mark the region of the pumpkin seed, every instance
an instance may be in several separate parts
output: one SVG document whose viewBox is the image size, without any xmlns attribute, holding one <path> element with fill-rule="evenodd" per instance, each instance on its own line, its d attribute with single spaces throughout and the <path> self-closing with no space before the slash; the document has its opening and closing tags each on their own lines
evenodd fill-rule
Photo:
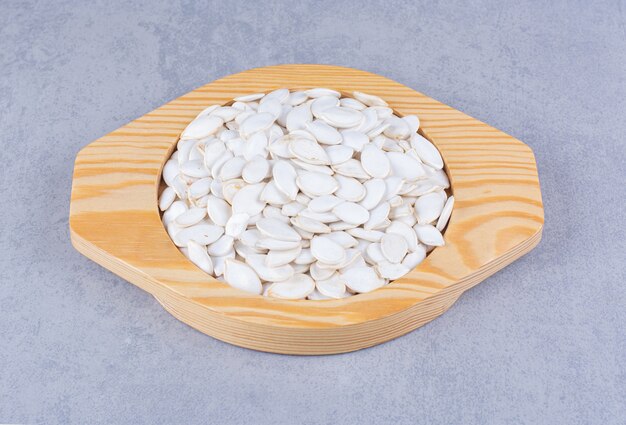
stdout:
<svg viewBox="0 0 626 425">
<path fill-rule="evenodd" d="M 431 225 L 427 224 L 417 224 L 413 227 L 419 241 L 427 245 L 434 246 L 444 246 L 444 241 L 440 231 L 435 227 Z"/>
<path fill-rule="evenodd" d="M 169 187 L 166 187 L 163 191 L 160 197 L 159 202 L 159 208 L 162 212 L 163 211 L 167 210 L 172 204 L 175 200 L 177 195 L 173 188 Z"/>
<path fill-rule="evenodd" d="M 444 206 L 436 224 L 436 228 L 441 232 L 447 226 L 449 219 L 451 215 L 454 204 L 454 196 L 450 196 L 447 200 Z"/>
<path fill-rule="evenodd" d="M 342 273 L 340 275 L 345 285 L 353 291 L 359 293 L 363 293 L 370 292 L 383 286 L 386 282 L 382 277 L 381 279 L 371 267 L 355 267 L 349 269 Z"/>
<path fill-rule="evenodd" d="M 358 225 L 362 224 L 368 221 L 370 214 L 367 210 L 360 205 L 352 202 L 345 202 L 340 204 L 333 208 L 333 213 L 341 220 L 347 223 Z"/>
<path fill-rule="evenodd" d="M 193 240 L 190 240 L 187 245 L 188 251 L 187 253 L 190 260 L 193 263 L 206 273 L 213 274 L 214 270 L 213 263 L 209 255 L 205 246 Z"/>
<path fill-rule="evenodd" d="M 303 274 L 294 274 L 293 276 L 286 280 L 274 283 L 269 287 L 267 292 L 269 296 L 286 299 L 299 299 L 304 298 L 310 294 L 315 288 L 315 283 L 310 276 Z"/>
<path fill-rule="evenodd" d="M 408 245 L 405 239 L 400 235 L 392 233 L 388 233 L 383 236 L 380 243 L 382 253 L 389 262 L 394 263 L 400 263 L 404 258 L 408 251 Z"/>
<path fill-rule="evenodd" d="M 188 227 L 196 224 L 200 222 L 207 214 L 207 210 L 204 208 L 191 208 L 183 213 L 176 217 L 175 222 L 178 226 L 183 227 Z"/>
<path fill-rule="evenodd" d="M 244 263 L 233 259 L 229 259 L 225 260 L 224 277 L 229 284 L 234 287 L 251 293 L 260 294 L 262 290 L 261 282 L 258 275 L 251 267 Z"/>
<path fill-rule="evenodd" d="M 184 255 L 205 272 L 234 287 L 254 293 L 289 299 L 337 299 L 373 290 L 403 276 L 422 262 L 430 250 L 445 243 L 440 231 L 447 226 L 454 204 L 454 197 L 448 197 L 445 191 L 450 185 L 440 154 L 433 144 L 418 133 L 420 122 L 417 116 L 398 117 L 380 97 L 358 92 L 351 98 L 325 87 L 293 92 L 280 88 L 264 95 L 259 93 L 240 96 L 229 106 L 212 106 L 205 109 L 185 128 L 170 159 L 163 165 L 162 178 L 166 185 L 158 201 L 166 231 Z"/>
<path fill-rule="evenodd" d="M 296 179 L 297 186 L 307 195 L 318 196 L 329 195 L 336 191 L 339 186 L 337 181 L 331 176 L 317 172 L 305 171 L 300 173 Z"/>
<path fill-rule="evenodd" d="M 181 134 L 181 139 L 201 139 L 209 136 L 213 134 L 224 124 L 224 120 L 220 117 L 208 115 L 202 115 L 190 123 Z"/>
</svg>

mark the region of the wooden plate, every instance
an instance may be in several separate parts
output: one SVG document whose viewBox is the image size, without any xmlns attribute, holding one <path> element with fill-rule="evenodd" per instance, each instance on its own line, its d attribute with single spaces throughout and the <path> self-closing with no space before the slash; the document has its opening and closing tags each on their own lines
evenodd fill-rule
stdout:
<svg viewBox="0 0 626 425">
<path fill-rule="evenodd" d="M 71 198 L 70 219 L 71 240 L 76 249 L 91 259 L 155 296 L 165 309 L 177 318 L 202 332 L 229 343 L 262 351 L 308 355 L 346 352 L 378 344 L 404 334 L 432 320 L 447 310 L 463 292 L 531 250 L 540 241 L 543 224 L 543 208 L 535 161 L 531 149 L 519 140 L 392 80 L 360 70 L 324 65 L 282 65 L 249 70 L 209 83 L 165 105 L 95 141 L 80 151 L 76 158 Z M 348 93 L 357 90 L 381 96 L 400 114 L 417 114 L 421 120 L 421 132 L 437 146 L 444 158 L 456 202 L 445 236 L 446 245 L 431 252 L 424 262 L 406 276 L 378 290 L 340 300 L 310 301 L 288 301 L 248 294 L 209 277 L 183 256 L 169 238 L 161 222 L 157 202 L 161 170 L 183 128 L 207 105 L 229 102 L 233 97 L 256 92 L 266 92 L 280 87 L 295 89 L 327 87 Z"/>
</svg>

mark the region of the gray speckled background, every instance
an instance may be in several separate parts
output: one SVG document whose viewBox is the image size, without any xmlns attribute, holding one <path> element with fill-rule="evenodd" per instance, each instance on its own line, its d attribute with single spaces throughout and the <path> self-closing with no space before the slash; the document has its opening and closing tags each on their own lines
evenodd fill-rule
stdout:
<svg viewBox="0 0 626 425">
<path fill-rule="evenodd" d="M 0 6 L 0 193 L 0 422 L 65 423 L 417 424 L 625 423 L 626 411 L 626 291 L 625 287 L 626 29 L 623 1 L 520 1 L 466 2 L 458 0 L 424 3 L 401 1 L 236 2 L 148 1 L 58 1 L 18 2 L 3 0 Z M 68 207 L 73 159 L 80 147 L 160 105 L 218 77 L 263 65 L 300 62 L 344 65 L 380 73 L 434 97 L 523 140 L 534 149 L 539 166 L 546 212 L 544 239 L 536 250 L 465 294 L 446 315 L 400 339 L 356 353 L 312 358 L 265 354 L 227 345 L 195 331 L 168 315 L 152 297 L 81 256 L 69 244 Z"/>
</svg>

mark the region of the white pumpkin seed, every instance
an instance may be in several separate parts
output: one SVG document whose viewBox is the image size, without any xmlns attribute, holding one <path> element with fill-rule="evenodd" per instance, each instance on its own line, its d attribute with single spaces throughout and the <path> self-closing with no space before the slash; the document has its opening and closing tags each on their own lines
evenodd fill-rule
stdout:
<svg viewBox="0 0 626 425">
<path fill-rule="evenodd" d="M 316 165 L 304 162 L 296 158 L 291 158 L 290 161 L 295 167 L 297 167 L 296 171 L 301 170 L 313 171 L 331 176 L 335 173 L 333 171 L 328 165 Z"/>
<path fill-rule="evenodd" d="M 334 231 L 326 235 L 326 237 L 332 240 L 340 245 L 346 249 L 355 247 L 358 243 L 356 239 L 352 236 L 344 231 Z"/>
<path fill-rule="evenodd" d="M 264 235 L 271 238 L 287 241 L 299 242 L 302 238 L 292 227 L 285 223 L 274 218 L 265 218 L 258 221 L 256 224 L 257 229 Z"/>
<path fill-rule="evenodd" d="M 263 190 L 260 195 L 260 200 L 272 205 L 283 205 L 288 203 L 292 200 L 281 191 L 276 187 L 276 180 L 273 180 L 266 184 Z"/>
<path fill-rule="evenodd" d="M 249 214 L 245 213 L 236 213 L 231 216 L 228 220 L 225 226 L 225 230 L 226 234 L 235 238 L 239 237 L 246 229 L 249 222 L 251 218 Z"/>
<path fill-rule="evenodd" d="M 390 207 L 389 203 L 385 202 L 372 209 L 369 213 L 369 218 L 367 222 L 363 226 L 365 230 L 374 230 L 379 229 L 387 226 L 383 226 L 384 223 L 388 222 Z"/>
<path fill-rule="evenodd" d="M 386 262 L 387 260 L 383 254 L 381 248 L 381 243 L 372 243 L 368 245 L 366 252 L 367 256 L 366 260 L 372 264 L 375 265 L 379 263 Z"/>
<path fill-rule="evenodd" d="M 329 195 L 336 191 L 339 186 L 337 181 L 331 176 L 322 173 L 307 171 L 300 173 L 296 179 L 297 186 L 306 194 L 310 196 L 318 196 Z"/>
<path fill-rule="evenodd" d="M 403 236 L 392 233 L 388 233 L 383 236 L 380 243 L 382 253 L 389 262 L 394 263 L 400 263 L 404 258 L 408 251 L 408 245 L 406 241 Z"/>
<path fill-rule="evenodd" d="M 385 233 L 380 231 L 374 230 L 366 230 L 360 227 L 349 229 L 345 232 L 356 238 L 365 240 L 371 242 L 379 242 Z"/>
<path fill-rule="evenodd" d="M 278 251 L 294 249 L 302 245 L 300 241 L 297 242 L 280 240 L 267 237 L 263 237 L 256 242 L 255 248 L 260 249 L 265 249 Z"/>
<path fill-rule="evenodd" d="M 207 178 L 200 179 L 191 184 L 188 189 L 188 196 L 195 199 L 200 198 L 210 193 L 211 187 L 212 179 L 207 177 Z"/>
<path fill-rule="evenodd" d="M 330 160 L 325 150 L 318 144 L 314 141 L 306 139 L 295 139 L 289 145 L 289 150 L 295 157 L 306 163 L 317 165 L 330 165 Z"/>
<path fill-rule="evenodd" d="M 340 275 L 335 272 L 332 276 L 326 279 L 316 281 L 316 287 L 318 291 L 322 294 L 331 298 L 337 299 L 344 298 L 346 293 L 346 287 Z"/>
<path fill-rule="evenodd" d="M 162 219 L 163 222 L 166 226 L 173 222 L 179 215 L 185 212 L 188 208 L 186 203 L 182 201 L 178 200 L 173 202 L 163 214 Z"/>
<path fill-rule="evenodd" d="M 308 209 L 314 212 L 321 213 L 327 212 L 332 210 L 336 206 L 345 201 L 344 200 L 334 195 L 324 195 L 312 199 L 308 204 Z"/>
<path fill-rule="evenodd" d="M 233 259 L 228 259 L 225 261 L 224 276 L 229 284 L 234 287 L 251 293 L 260 294 L 262 290 L 261 282 L 258 275 L 249 265 Z"/>
<path fill-rule="evenodd" d="M 449 219 L 451 215 L 454 204 L 454 196 L 450 196 L 447 200 L 440 215 L 436 224 L 436 228 L 441 232 L 447 226 Z"/>
<path fill-rule="evenodd" d="M 180 227 L 188 227 L 194 225 L 198 223 L 206 216 L 207 212 L 206 208 L 191 208 L 181 214 L 175 219 L 175 223 Z"/>
<path fill-rule="evenodd" d="M 214 268 L 214 274 L 218 279 L 218 280 L 225 281 L 225 279 L 220 279 L 220 276 L 224 275 L 227 260 L 235 260 L 235 255 L 234 251 L 224 256 L 219 256 L 212 257 Z"/>
<path fill-rule="evenodd" d="M 274 165 L 272 169 L 272 173 L 276 187 L 285 195 L 287 196 L 289 200 L 294 200 L 298 192 L 298 188 L 296 184 L 297 173 L 293 166 L 287 160 L 279 160 Z"/>
<path fill-rule="evenodd" d="M 333 208 L 332 212 L 341 220 L 347 223 L 358 225 L 362 224 L 368 221 L 370 215 L 368 211 L 360 205 L 352 202 L 345 202 L 340 204 Z"/>
<path fill-rule="evenodd" d="M 331 228 L 325 224 L 316 220 L 298 215 L 298 216 L 292 218 L 291 223 L 295 226 L 308 232 L 315 233 L 330 233 Z"/>
<path fill-rule="evenodd" d="M 386 282 L 382 277 L 381 279 L 371 267 L 354 267 L 347 270 L 340 275 L 344 284 L 353 291 L 359 293 L 365 293 L 382 287 Z"/>
<path fill-rule="evenodd" d="M 406 274 L 412 270 L 410 268 L 401 263 L 391 263 L 386 262 L 376 265 L 376 271 L 379 276 L 383 278 L 393 280 L 398 279 Z"/>
<path fill-rule="evenodd" d="M 303 274 L 295 274 L 287 280 L 273 283 L 268 289 L 267 293 L 268 295 L 276 298 L 291 299 L 299 299 L 304 298 L 310 294 L 315 288 L 315 283 L 310 276 Z"/>
<path fill-rule="evenodd" d="M 242 172 L 247 162 L 244 158 L 240 157 L 234 157 L 225 162 L 221 169 L 220 168 L 219 178 L 223 181 L 241 177 L 242 176 Z"/>
<path fill-rule="evenodd" d="M 288 98 L 290 93 L 288 89 L 284 88 L 279 88 L 267 94 L 259 100 L 259 103 L 262 104 L 268 101 L 273 100 L 277 100 L 281 103 L 285 102 Z"/>
<path fill-rule="evenodd" d="M 197 118 L 206 115 L 210 114 L 211 112 L 220 107 L 220 105 L 211 105 L 200 112 L 196 117 Z"/>
<path fill-rule="evenodd" d="M 332 232 L 333 231 L 342 231 L 356 227 L 354 226 L 356 225 L 349 223 L 347 223 L 343 221 L 336 221 L 338 222 L 333 222 L 328 225 Z"/>
<path fill-rule="evenodd" d="M 332 96 L 322 96 L 313 100 L 310 107 L 313 116 L 317 118 L 321 118 L 322 113 L 326 110 L 333 107 L 337 107 L 339 105 L 339 101 L 336 97 Z"/>
<path fill-rule="evenodd" d="M 262 238 L 262 235 L 258 229 L 254 228 L 252 229 L 246 230 L 239 236 L 239 240 L 244 244 L 249 247 L 255 247 L 256 243 Z"/>
<path fill-rule="evenodd" d="M 441 192 L 433 192 L 420 196 L 415 203 L 414 207 L 416 216 L 419 224 L 429 224 L 434 222 L 441 214 L 446 201 L 440 194 Z"/>
<path fill-rule="evenodd" d="M 310 105 L 306 103 L 297 106 L 292 108 L 289 112 L 286 117 L 286 127 L 288 131 L 292 132 L 295 130 L 305 129 L 307 124 L 312 121 L 312 116 L 311 112 Z"/>
<path fill-rule="evenodd" d="M 420 162 L 411 157 L 398 152 L 389 152 L 386 154 L 391 166 L 392 174 L 397 177 L 403 178 L 405 180 L 416 180 L 426 175 L 424 169 Z"/>
<path fill-rule="evenodd" d="M 366 173 L 361 164 L 361 162 L 356 159 L 349 159 L 349 160 L 336 165 L 332 165 L 332 169 L 337 173 L 349 177 L 354 177 L 360 179 L 365 179 L 369 178 L 369 174 Z"/>
<path fill-rule="evenodd" d="M 329 211 L 321 213 L 314 212 L 307 208 L 298 213 L 299 216 L 308 218 L 324 223 L 330 223 L 338 221 L 338 217 L 333 213 Z"/>
<path fill-rule="evenodd" d="M 270 113 L 276 119 L 279 117 L 282 111 L 282 106 L 280 100 L 276 99 L 271 99 L 260 103 L 258 110 L 259 113 Z"/>
<path fill-rule="evenodd" d="M 233 250 L 234 240 L 232 236 L 226 234 L 221 236 L 218 240 L 208 246 L 208 254 L 212 256 L 224 256 Z"/>
<path fill-rule="evenodd" d="M 212 111 L 209 115 L 218 117 L 222 119 L 224 123 L 231 121 L 240 113 L 242 112 L 240 109 L 227 106 L 219 107 Z"/>
<path fill-rule="evenodd" d="M 434 246 L 443 246 L 444 242 L 443 237 L 440 231 L 435 227 L 431 225 L 427 224 L 415 224 L 414 229 L 419 241 L 427 245 Z"/>
<path fill-rule="evenodd" d="M 311 252 L 310 248 L 305 248 L 301 250 L 299 255 L 294 259 L 294 263 L 300 265 L 306 264 L 310 264 L 316 261 Z"/>
<path fill-rule="evenodd" d="M 330 96 L 338 98 L 342 95 L 337 91 L 326 88 L 314 88 L 305 91 L 306 95 L 311 98 L 318 98 L 324 96 Z"/>
<path fill-rule="evenodd" d="M 210 196 L 207 205 L 207 209 L 209 217 L 214 223 L 220 226 L 224 227 L 232 214 L 231 206 L 224 200 L 214 196 Z"/>
<path fill-rule="evenodd" d="M 291 217 L 295 216 L 301 211 L 306 208 L 306 206 L 296 201 L 294 201 L 283 205 L 281 211 L 283 215 L 287 217 Z"/>
<path fill-rule="evenodd" d="M 271 205 L 267 205 L 261 214 L 265 218 L 269 218 L 276 219 L 287 224 L 290 224 L 289 218 L 282 214 L 281 208 Z M 256 221 L 254 225 L 258 225 L 258 221 Z"/>
<path fill-rule="evenodd" d="M 204 166 L 203 161 L 199 160 L 190 160 L 183 163 L 180 167 L 180 172 L 190 177 L 199 178 L 204 178 L 210 175 L 209 171 Z"/>
<path fill-rule="evenodd" d="M 401 118 L 405 121 L 409 127 L 410 133 L 412 134 L 417 132 L 419 128 L 420 124 L 420 122 L 419 118 L 415 115 L 408 115 Z"/>
<path fill-rule="evenodd" d="M 351 98 L 343 98 L 341 99 L 340 100 L 340 106 L 349 108 L 354 109 L 360 111 L 364 110 L 367 106 L 361 102 L 355 99 Z"/>
<path fill-rule="evenodd" d="M 268 145 L 268 141 L 267 137 L 264 132 L 259 131 L 253 134 L 249 137 L 245 145 L 244 153 L 243 154 L 245 159 L 248 161 L 257 156 L 261 156 L 265 157 Z"/>
<path fill-rule="evenodd" d="M 389 160 L 383 151 L 372 144 L 369 144 L 362 149 L 361 154 L 361 163 L 364 170 L 371 176 L 375 178 L 385 178 L 391 171 Z"/>
<path fill-rule="evenodd" d="M 218 179 L 219 177 L 219 173 L 224 164 L 230 160 L 234 156 L 230 151 L 226 151 L 223 155 L 214 162 L 210 170 L 210 174 L 213 178 L 214 179 Z"/>
<path fill-rule="evenodd" d="M 337 269 L 336 265 L 331 265 L 331 266 L 321 263 L 318 261 L 310 265 L 309 272 L 312 278 L 316 281 L 327 279 L 334 275 Z"/>
<path fill-rule="evenodd" d="M 325 149 L 329 159 L 331 165 L 335 165 L 340 164 L 347 161 L 353 157 L 354 151 L 352 148 L 344 145 L 337 145 L 333 146 L 330 146 Z"/>
<path fill-rule="evenodd" d="M 221 183 L 221 193 L 225 200 L 232 204 L 235 194 L 244 187 L 246 187 L 245 181 L 241 179 L 234 179 Z M 217 197 L 221 197 L 219 194 L 220 190 L 212 184 L 212 194 Z M 214 180 L 215 183 L 219 180 Z"/>
<path fill-rule="evenodd" d="M 261 183 L 257 184 L 249 185 L 240 189 L 233 198 L 232 203 L 232 207 L 233 213 L 246 213 L 251 216 L 260 213 L 266 205 L 266 203 L 260 199 L 260 195 L 265 187 L 265 183 Z"/>
<path fill-rule="evenodd" d="M 346 253 L 344 248 L 339 244 L 331 239 L 324 236 L 316 236 L 311 241 L 311 251 L 313 256 L 320 262 L 328 264 L 339 264 L 346 260 Z"/>
<path fill-rule="evenodd" d="M 211 169 L 214 163 L 221 157 L 222 157 L 227 150 L 226 145 L 222 142 L 216 139 L 214 139 L 205 143 L 204 156 L 204 165 L 206 169 Z"/>
<path fill-rule="evenodd" d="M 254 157 L 250 161 L 246 163 L 242 171 L 242 177 L 245 182 L 251 184 L 259 183 L 268 176 L 270 166 L 269 163 L 264 156 L 259 155 Z"/>
<path fill-rule="evenodd" d="M 173 188 L 172 188 L 168 186 L 163 191 L 159 199 L 159 208 L 162 212 L 163 211 L 167 210 L 172 204 L 175 200 L 177 195 Z"/>
<path fill-rule="evenodd" d="M 174 236 L 173 240 L 176 245 L 180 247 L 184 247 L 188 245 L 189 241 L 193 240 L 203 245 L 208 245 L 214 242 L 224 233 L 224 229 L 219 226 L 207 224 L 197 224 L 185 228 L 177 232 Z"/>
<path fill-rule="evenodd" d="M 410 136 L 410 127 L 406 121 L 396 116 L 392 116 L 388 117 L 385 122 L 390 125 L 383 131 L 384 135 L 392 139 L 404 139 Z"/>
<path fill-rule="evenodd" d="M 308 94 L 304 91 L 295 91 L 297 92 L 292 92 L 289 96 L 287 103 L 293 106 L 295 106 L 299 105 L 303 103 L 308 99 Z"/>
<path fill-rule="evenodd" d="M 359 202 L 364 198 L 366 194 L 366 190 L 364 186 L 356 179 L 352 177 L 346 177 L 342 175 L 336 175 L 335 178 L 339 186 L 335 194 L 337 197 L 347 201 L 355 202 Z"/>
<path fill-rule="evenodd" d="M 187 245 L 188 251 L 188 255 L 189 260 L 206 273 L 210 274 L 214 274 L 214 269 L 212 260 L 207 251 L 207 247 L 193 240 L 190 240 Z"/>
<path fill-rule="evenodd" d="M 343 141 L 341 145 L 351 148 L 357 152 L 361 152 L 364 147 L 368 144 L 370 140 L 366 134 L 362 132 L 353 130 L 345 130 L 341 132 Z"/>
<path fill-rule="evenodd" d="M 314 120 L 313 122 L 307 123 L 306 127 L 315 137 L 318 142 L 328 145 L 336 145 L 342 142 L 342 137 L 338 130 L 325 122 L 320 120 Z"/>
<path fill-rule="evenodd" d="M 324 300 L 329 300 L 333 298 L 329 297 L 328 297 L 322 294 L 316 289 L 310 293 L 307 297 L 307 300 L 317 301 Z M 351 294 L 347 293 L 346 293 L 348 297 Z"/>
<path fill-rule="evenodd" d="M 368 210 L 372 210 L 380 203 L 384 196 L 386 192 L 386 188 L 385 181 L 381 179 L 370 179 L 363 184 L 366 190 L 366 194 L 364 198 L 360 201 L 361 206 Z"/>
<path fill-rule="evenodd" d="M 204 115 L 197 118 L 189 124 L 181 134 L 181 139 L 200 139 L 205 138 L 215 133 L 225 122 L 220 117 L 208 115 Z"/>
<path fill-rule="evenodd" d="M 269 267 L 277 267 L 289 264 L 297 258 L 302 250 L 301 246 L 288 250 L 270 250 L 266 257 L 266 265 Z"/>
<path fill-rule="evenodd" d="M 279 267 L 268 267 L 266 261 L 266 255 L 251 255 L 246 258 L 246 262 L 258 275 L 263 281 L 276 282 L 284 281 L 290 278 L 294 275 L 293 267 L 287 264 Z"/>
<path fill-rule="evenodd" d="M 426 250 L 423 245 L 418 245 L 417 249 L 414 252 L 407 254 L 402 263 L 406 267 L 410 270 L 414 269 L 416 267 L 425 259 L 426 255 Z"/>
<path fill-rule="evenodd" d="M 357 126 L 364 120 L 363 114 L 359 111 L 350 108 L 346 108 L 339 106 L 324 109 L 320 114 L 320 118 L 329 124 L 337 128 L 349 128 Z"/>
<path fill-rule="evenodd" d="M 268 112 L 262 112 L 260 113 L 252 114 L 242 121 L 239 130 L 240 133 L 243 138 L 248 138 L 253 134 L 262 131 L 267 130 L 273 124 L 276 119 L 274 115 Z"/>
<path fill-rule="evenodd" d="M 387 102 L 386 102 L 378 96 L 372 95 L 357 91 L 354 91 L 353 94 L 354 98 L 359 101 L 365 105 L 370 106 L 388 106 Z"/>
<path fill-rule="evenodd" d="M 254 93 L 252 94 L 245 95 L 239 96 L 234 98 L 235 101 L 240 102 L 250 102 L 258 100 L 262 98 L 266 94 L 262 93 Z"/>
<path fill-rule="evenodd" d="M 162 171 L 162 175 L 163 179 L 168 186 L 171 186 L 173 180 L 177 177 L 180 172 L 178 161 L 170 159 L 165 164 Z"/>
<path fill-rule="evenodd" d="M 407 224 L 400 221 L 395 220 L 384 230 L 388 234 L 394 234 L 402 236 L 406 240 L 408 249 L 410 252 L 414 252 L 418 246 L 418 240 L 414 231 L 412 231 L 412 227 Z"/>
</svg>

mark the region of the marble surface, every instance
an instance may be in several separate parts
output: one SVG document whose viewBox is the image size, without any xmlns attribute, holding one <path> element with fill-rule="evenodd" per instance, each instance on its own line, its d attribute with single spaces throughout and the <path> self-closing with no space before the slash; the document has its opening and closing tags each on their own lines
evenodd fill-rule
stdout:
<svg viewBox="0 0 626 425">
<path fill-rule="evenodd" d="M 623 423 L 626 416 L 625 160 L 626 146 L 626 34 L 623 1 L 475 2 L 346 1 L 254 2 L 132 1 L 3 1 L 0 17 L 0 187 L 3 209 L 0 219 L 0 423 L 14 423 L 419 424 Z M 68 209 L 73 159 L 82 145 L 213 79 L 250 68 L 278 63 L 325 63 L 354 67 L 382 74 L 434 97 L 523 140 L 534 149 L 538 162 L 546 212 L 544 239 L 536 250 L 465 294 L 444 316 L 404 337 L 376 347 L 350 354 L 309 358 L 267 354 L 234 347 L 202 335 L 168 315 L 152 297 L 78 254 L 68 242 Z"/>
</svg>

